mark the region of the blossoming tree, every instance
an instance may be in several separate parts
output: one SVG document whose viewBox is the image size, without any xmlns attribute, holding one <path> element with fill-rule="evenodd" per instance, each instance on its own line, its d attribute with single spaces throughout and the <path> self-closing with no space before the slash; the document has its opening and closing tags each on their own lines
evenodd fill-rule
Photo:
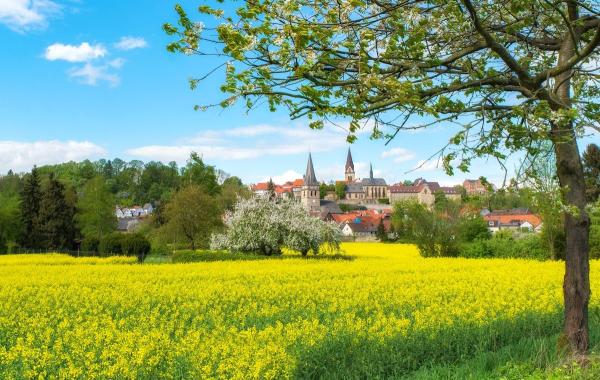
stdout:
<svg viewBox="0 0 600 380">
<path fill-rule="evenodd" d="M 304 256 L 311 252 L 318 254 L 324 249 L 339 249 L 340 233 L 336 224 L 322 221 L 309 215 L 301 204 L 293 200 L 281 200 L 276 202 L 267 197 L 254 197 L 249 199 L 239 199 L 232 212 L 228 212 L 225 217 L 226 233 L 213 235 L 211 241 L 211 249 L 225 249 L 235 252 L 259 252 L 265 255 L 281 254 L 281 249 L 286 248 L 300 252 Z"/>
</svg>

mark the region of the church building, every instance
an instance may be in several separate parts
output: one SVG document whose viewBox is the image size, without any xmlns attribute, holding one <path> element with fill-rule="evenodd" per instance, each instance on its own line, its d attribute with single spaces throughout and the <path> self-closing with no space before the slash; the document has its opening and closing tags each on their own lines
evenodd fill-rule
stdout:
<svg viewBox="0 0 600 380">
<path fill-rule="evenodd" d="M 385 199 L 389 197 L 388 186 L 384 178 L 375 178 L 373 174 L 373 168 L 371 163 L 370 168 L 369 177 L 358 180 L 356 178 L 353 160 L 350 148 L 349 147 L 345 168 L 345 175 L 344 175 L 346 186 L 346 194 L 345 201 L 349 201 L 349 203 L 364 204 L 371 204 L 378 203 L 378 199 Z"/>
</svg>

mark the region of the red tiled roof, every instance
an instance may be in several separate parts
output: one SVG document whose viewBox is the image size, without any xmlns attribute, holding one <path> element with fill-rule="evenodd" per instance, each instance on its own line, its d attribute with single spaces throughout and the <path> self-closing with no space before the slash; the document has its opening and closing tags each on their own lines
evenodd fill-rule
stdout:
<svg viewBox="0 0 600 380">
<path fill-rule="evenodd" d="M 266 182 L 261 182 L 263 183 L 258 183 L 251 186 L 252 191 L 260 191 L 267 190 L 268 188 L 268 183 Z"/>
<path fill-rule="evenodd" d="M 526 221 L 530 223 L 534 228 L 540 225 L 543 222 L 539 216 L 532 213 L 524 213 L 520 214 L 512 213 L 499 213 L 495 212 L 484 216 L 484 220 L 497 222 L 503 225 L 507 224 L 511 224 L 516 221 L 522 223 Z"/>
</svg>

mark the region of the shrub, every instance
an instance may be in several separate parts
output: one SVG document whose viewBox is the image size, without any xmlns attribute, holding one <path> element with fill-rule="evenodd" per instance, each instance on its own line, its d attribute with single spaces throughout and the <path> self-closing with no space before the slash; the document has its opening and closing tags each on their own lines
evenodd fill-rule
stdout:
<svg viewBox="0 0 600 380">
<path fill-rule="evenodd" d="M 120 233 L 113 233 L 103 237 L 100 241 L 98 248 L 99 252 L 107 255 L 114 254 L 119 255 L 117 254 L 122 254 L 122 246 L 121 242 L 124 235 Z"/>
<path fill-rule="evenodd" d="M 466 215 L 461 217 L 458 223 L 458 236 L 461 242 L 472 242 L 478 240 L 483 240 L 491 238 L 491 234 L 484 219 L 479 215 Z"/>
<path fill-rule="evenodd" d="M 500 234 L 498 233 L 490 239 L 486 240 L 477 240 L 473 242 L 463 244 L 460 251 L 460 256 L 470 258 L 521 258 L 542 260 L 546 260 L 550 258 L 549 252 L 544 246 L 541 237 L 536 234 L 529 234 L 523 235 L 519 238 L 515 238 L 511 235 L 504 233 Z"/>
<path fill-rule="evenodd" d="M 82 240 L 81 245 L 81 251 L 88 252 L 98 252 L 100 243 L 99 239 L 95 237 L 87 237 Z"/>
<path fill-rule="evenodd" d="M 143 262 L 144 259 L 150 251 L 151 247 L 150 243 L 143 235 L 139 234 L 131 234 L 129 235 L 123 235 L 121 239 L 121 247 L 122 253 L 128 256 L 136 256 L 139 262 Z"/>
</svg>

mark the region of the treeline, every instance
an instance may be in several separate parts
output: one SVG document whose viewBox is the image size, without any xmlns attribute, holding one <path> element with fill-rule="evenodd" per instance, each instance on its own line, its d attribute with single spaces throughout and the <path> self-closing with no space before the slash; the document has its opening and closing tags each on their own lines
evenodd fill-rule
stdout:
<svg viewBox="0 0 600 380">
<path fill-rule="evenodd" d="M 192 153 L 185 166 L 179 168 L 174 162 L 167 165 L 157 162 L 149 162 L 145 164 L 139 161 L 124 162 L 120 159 L 76 162 L 33 168 L 31 172 L 16 174 L 12 172 L 0 177 L 0 253 L 16 248 L 27 249 L 72 250 L 82 248 L 100 250 L 102 239 L 115 239 L 114 234 L 117 228 L 115 205 L 128 206 L 149 203 L 154 205 L 155 213 L 140 226 L 139 233 L 159 247 L 168 244 L 181 244 L 185 246 L 208 246 L 210 234 L 221 225 L 220 217 L 226 209 L 230 209 L 239 197 L 248 197 L 250 192 L 240 179 L 204 163 L 197 154 Z"/>
<path fill-rule="evenodd" d="M 496 194 L 495 201 L 502 206 L 496 209 L 512 208 L 507 206 L 531 208 L 543 217 L 541 232 L 537 233 L 526 229 L 505 229 L 492 234 L 480 213 L 480 204 L 487 197 L 483 195 L 468 197 L 462 202 L 455 202 L 445 198 L 444 194 L 437 192 L 434 206 L 430 208 L 413 201 L 398 202 L 394 206 L 390 234 L 378 230 L 378 236 L 381 240 L 396 241 L 416 244 L 421 255 L 425 257 L 507 258 L 523 258 L 541 260 L 564 260 L 566 243 L 562 210 L 554 207 L 553 194 L 537 193 L 533 189 Z M 591 222 L 590 233 L 590 259 L 600 259 L 600 201 L 596 197 L 596 202 L 588 204 L 588 212 Z M 547 204 L 541 201 L 542 197 Z"/>
</svg>

